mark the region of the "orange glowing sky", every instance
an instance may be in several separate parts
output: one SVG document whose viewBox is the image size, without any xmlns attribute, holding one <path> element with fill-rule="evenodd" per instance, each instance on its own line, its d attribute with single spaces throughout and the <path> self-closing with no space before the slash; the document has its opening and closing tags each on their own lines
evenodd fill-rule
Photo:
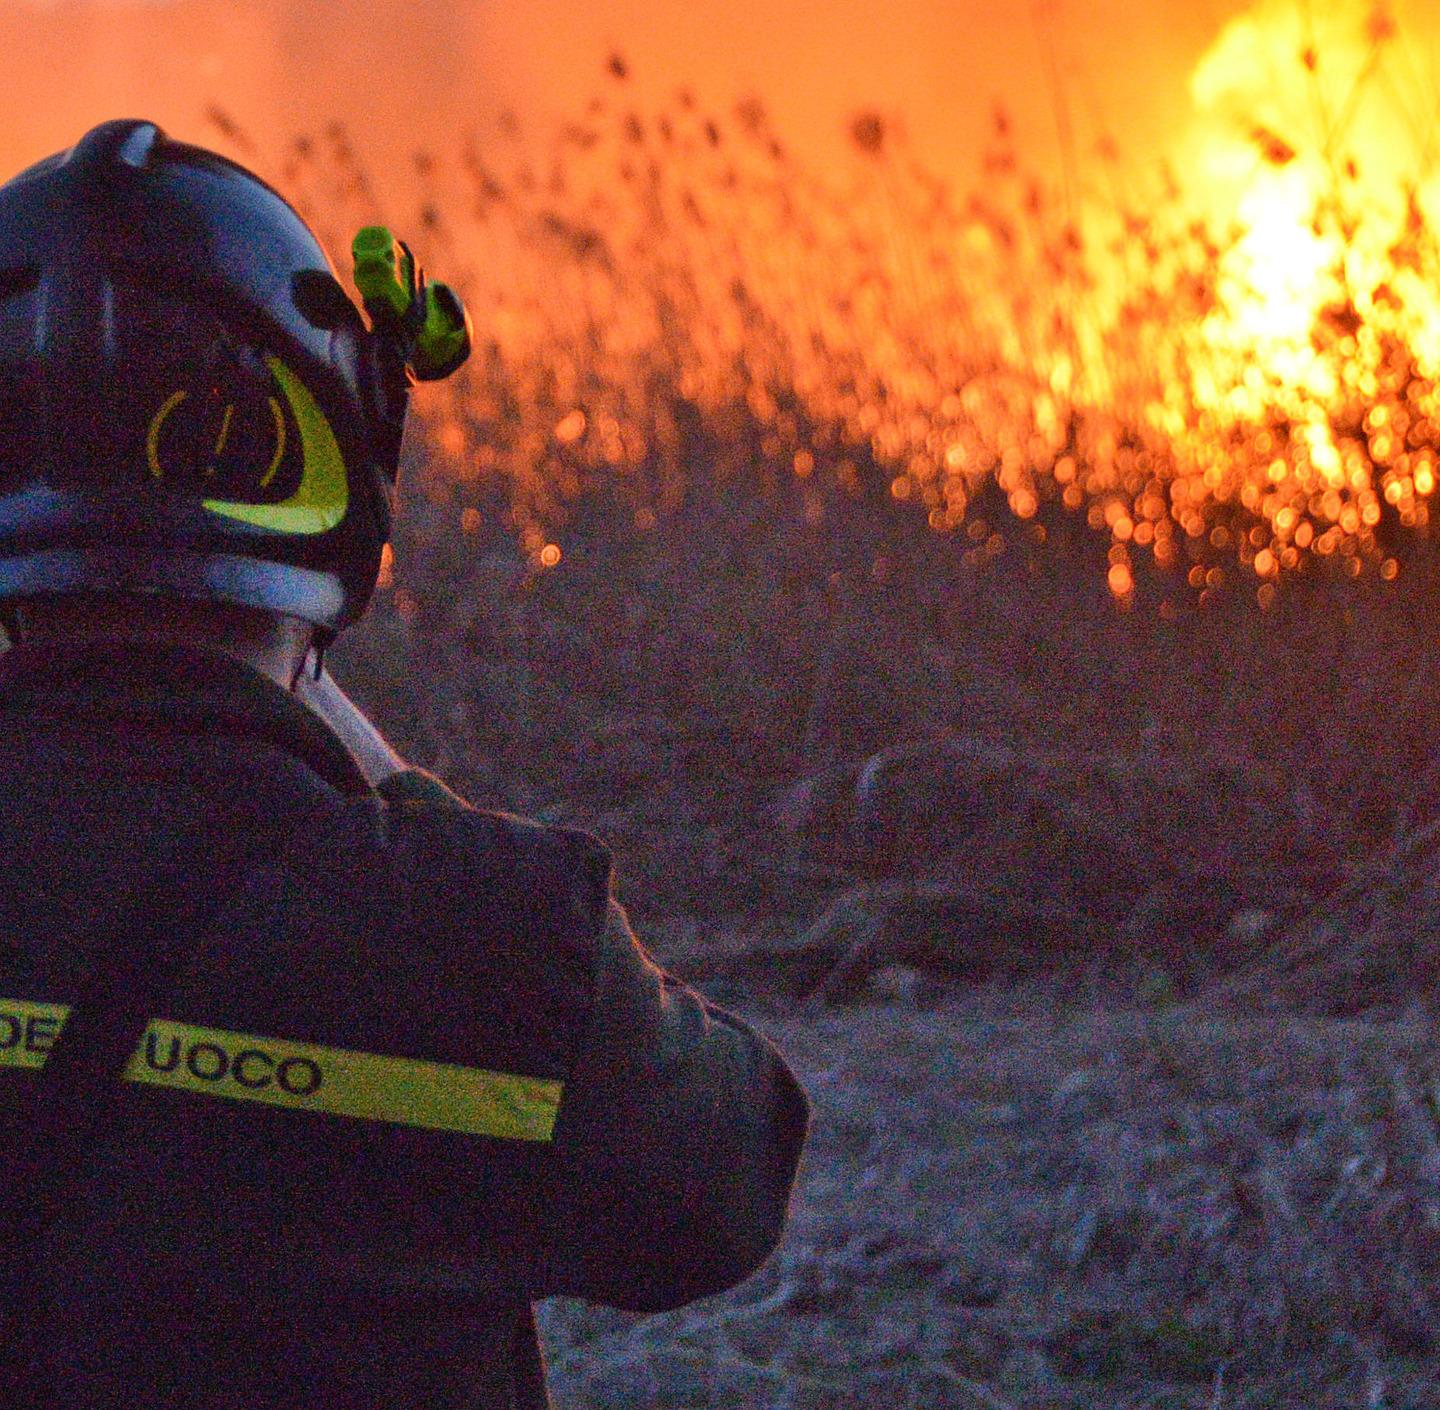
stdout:
<svg viewBox="0 0 1440 1410">
<path fill-rule="evenodd" d="M 1055 95 L 1061 92 L 1081 148 L 1106 126 L 1139 158 L 1163 151 L 1190 111 L 1186 76 L 1239 6 L 1227 0 L 1186 0 L 1140 5 L 1124 0 L 997 4 L 990 0 L 719 0 L 617 0 L 598 6 L 576 0 L 426 0 L 410 6 L 370 0 L 5 0 L 0 5 L 5 81 L 0 87 L 0 161 L 8 169 L 67 144 L 87 125 L 110 116 L 152 116 L 181 136 L 203 141 L 213 136 L 199 115 L 216 100 L 255 131 L 290 131 L 338 113 L 363 129 L 362 148 L 386 161 L 506 103 L 537 117 L 574 110 L 595 86 L 605 54 L 616 48 L 630 57 L 638 85 L 657 95 L 684 83 L 717 108 L 750 91 L 767 99 L 781 132 L 802 150 L 832 160 L 848 115 L 870 106 L 904 122 L 919 152 L 936 170 L 968 176 L 998 97 L 1011 109 L 1030 156 L 1048 162 L 1058 152 Z"/>
<path fill-rule="evenodd" d="M 1322 74 L 1338 107 L 1379 14 L 1405 35 L 1387 48 L 1387 69 L 1366 91 L 1382 105 L 1396 86 L 1434 139 L 1440 83 L 1440 24 L 1427 0 L 1107 0 L 826 0 L 617 0 L 602 6 L 571 0 L 314 0 L 0 0 L 5 83 L 0 84 L 0 170 L 12 169 L 69 144 L 90 124 L 114 116 L 151 116 L 179 137 L 224 146 L 205 109 L 217 104 L 261 141 L 260 169 L 274 178 L 285 139 L 337 116 L 346 122 L 382 196 L 408 188 L 411 152 L 456 153 L 464 130 L 510 106 L 534 127 L 577 114 L 603 85 L 606 56 L 624 53 L 639 102 L 662 102 L 683 85 L 719 114 L 750 93 L 764 98 L 780 135 L 810 165 L 828 168 L 855 158 L 843 147 L 851 116 L 871 108 L 905 131 L 924 165 L 965 185 L 976 178 L 997 101 L 1009 110 L 1026 168 L 1091 192 L 1114 184 L 1095 157 L 1101 136 L 1113 137 L 1145 205 L 1159 157 L 1173 162 L 1214 214 L 1240 214 L 1254 235 L 1260 277 L 1288 301 L 1289 312 L 1263 309 L 1257 327 L 1302 323 L 1313 301 L 1306 267 L 1298 289 L 1287 289 L 1317 179 L 1299 163 L 1278 177 L 1266 172 L 1253 135 L 1260 123 L 1303 147 L 1312 105 L 1296 57 L 1308 42 L 1325 54 Z M 1369 172 L 1383 172 L 1405 135 L 1393 112 L 1351 120 Z"/>
</svg>

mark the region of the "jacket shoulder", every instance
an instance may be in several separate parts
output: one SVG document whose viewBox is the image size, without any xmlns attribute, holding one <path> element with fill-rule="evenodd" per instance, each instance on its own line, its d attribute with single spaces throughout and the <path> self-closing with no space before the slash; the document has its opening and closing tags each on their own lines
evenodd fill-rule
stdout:
<svg viewBox="0 0 1440 1410">
<path fill-rule="evenodd" d="M 613 870 L 611 852 L 600 840 L 584 830 L 547 824 L 501 811 L 473 807 L 429 772 L 411 767 L 382 781 L 377 790 L 387 810 L 387 832 L 422 879 L 427 875 L 438 889 L 458 880 L 472 895 L 483 894 L 521 915 L 574 936 L 577 929 L 589 940 L 598 937 L 606 925 Z"/>
</svg>

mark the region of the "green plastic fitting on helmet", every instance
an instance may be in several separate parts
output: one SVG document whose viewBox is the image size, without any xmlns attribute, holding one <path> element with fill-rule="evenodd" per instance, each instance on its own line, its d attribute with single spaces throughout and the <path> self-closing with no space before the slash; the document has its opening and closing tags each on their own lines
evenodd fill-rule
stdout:
<svg viewBox="0 0 1440 1410">
<path fill-rule="evenodd" d="M 355 283 L 368 310 L 375 316 L 374 304 L 384 309 L 396 319 L 405 319 L 413 303 L 414 263 L 409 251 L 382 225 L 361 228 L 352 241 Z"/>
<path fill-rule="evenodd" d="M 379 335 L 393 342 L 395 355 L 418 381 L 437 380 L 451 375 L 467 359 L 471 346 L 471 323 L 462 301 L 450 286 L 440 282 L 428 283 L 414 261 L 411 251 L 384 226 L 370 226 L 359 230 L 352 243 L 355 282 Z"/>
<path fill-rule="evenodd" d="M 424 320 L 416 337 L 411 364 L 419 380 L 434 380 L 448 376 L 467 359 L 470 349 L 470 327 L 467 313 L 458 295 L 445 283 L 436 282 L 426 285 L 424 292 L 425 305 Z"/>
</svg>

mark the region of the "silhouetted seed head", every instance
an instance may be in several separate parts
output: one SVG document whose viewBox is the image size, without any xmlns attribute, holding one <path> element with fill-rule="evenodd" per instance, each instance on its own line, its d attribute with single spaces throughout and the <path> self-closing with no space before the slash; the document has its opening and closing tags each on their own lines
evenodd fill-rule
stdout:
<svg viewBox="0 0 1440 1410">
<path fill-rule="evenodd" d="M 574 123 L 570 123 L 563 126 L 561 139 L 563 143 L 573 146 L 581 150 L 590 150 L 599 140 L 599 134 L 589 128 Z"/>
<path fill-rule="evenodd" d="M 749 96 L 737 103 L 734 110 L 735 117 L 744 131 L 753 136 L 757 136 L 764 132 L 768 121 L 767 111 L 762 100 L 755 96 Z"/>
<path fill-rule="evenodd" d="M 883 118 L 873 110 L 857 114 L 852 120 L 850 130 L 851 139 L 858 149 L 870 155 L 878 154 L 882 150 L 886 135 L 886 127 Z"/>
<path fill-rule="evenodd" d="M 477 161 L 469 170 L 476 184 L 478 192 L 484 201 L 500 202 L 505 198 L 505 189 L 481 162 Z"/>
<path fill-rule="evenodd" d="M 1251 129 L 1250 138 L 1266 162 L 1277 167 L 1285 166 L 1294 161 L 1298 154 L 1295 147 L 1263 124 L 1257 124 Z"/>
<path fill-rule="evenodd" d="M 226 137 L 233 137 L 238 130 L 234 121 L 225 110 L 214 104 L 209 104 L 205 110 L 206 119 Z"/>
<path fill-rule="evenodd" d="M 208 121 L 228 140 L 243 152 L 253 154 L 256 150 L 255 145 L 246 133 L 229 113 L 217 105 L 211 104 L 206 108 L 205 115 Z"/>
<path fill-rule="evenodd" d="M 609 56 L 606 67 L 609 73 L 617 80 L 622 82 L 628 80 L 630 72 L 628 62 L 619 52 L 614 52 Z"/>
</svg>

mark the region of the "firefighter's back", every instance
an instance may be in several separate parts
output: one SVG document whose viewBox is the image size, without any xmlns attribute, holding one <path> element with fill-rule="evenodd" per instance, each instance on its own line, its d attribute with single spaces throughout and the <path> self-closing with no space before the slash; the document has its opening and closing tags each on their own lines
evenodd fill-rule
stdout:
<svg viewBox="0 0 1440 1410">
<path fill-rule="evenodd" d="M 17 650 L 0 661 L 0 844 L 9 860 L 0 894 L 0 1093 L 45 1080 L 43 1063 L 86 976 L 126 939 L 106 924 L 118 903 L 179 845 L 203 879 L 208 838 L 236 830 L 285 839 L 260 857 L 202 933 L 186 939 L 178 975 L 42 1248 L 11 1263 L 45 1329 L 47 1376 L 61 1404 L 140 1403 L 136 1388 L 154 1386 L 157 1405 L 393 1405 L 435 1383 L 415 1404 L 496 1404 L 525 1300 L 533 1205 L 590 998 L 590 951 L 605 918 L 608 865 L 595 843 L 492 814 L 371 794 L 326 752 L 299 706 L 237 664 L 116 645 L 60 668 Z M 255 698 L 279 714 L 264 731 L 239 729 L 265 714 Z M 25 1131 L 9 1130 L 6 1143 L 21 1156 Z"/>
</svg>

